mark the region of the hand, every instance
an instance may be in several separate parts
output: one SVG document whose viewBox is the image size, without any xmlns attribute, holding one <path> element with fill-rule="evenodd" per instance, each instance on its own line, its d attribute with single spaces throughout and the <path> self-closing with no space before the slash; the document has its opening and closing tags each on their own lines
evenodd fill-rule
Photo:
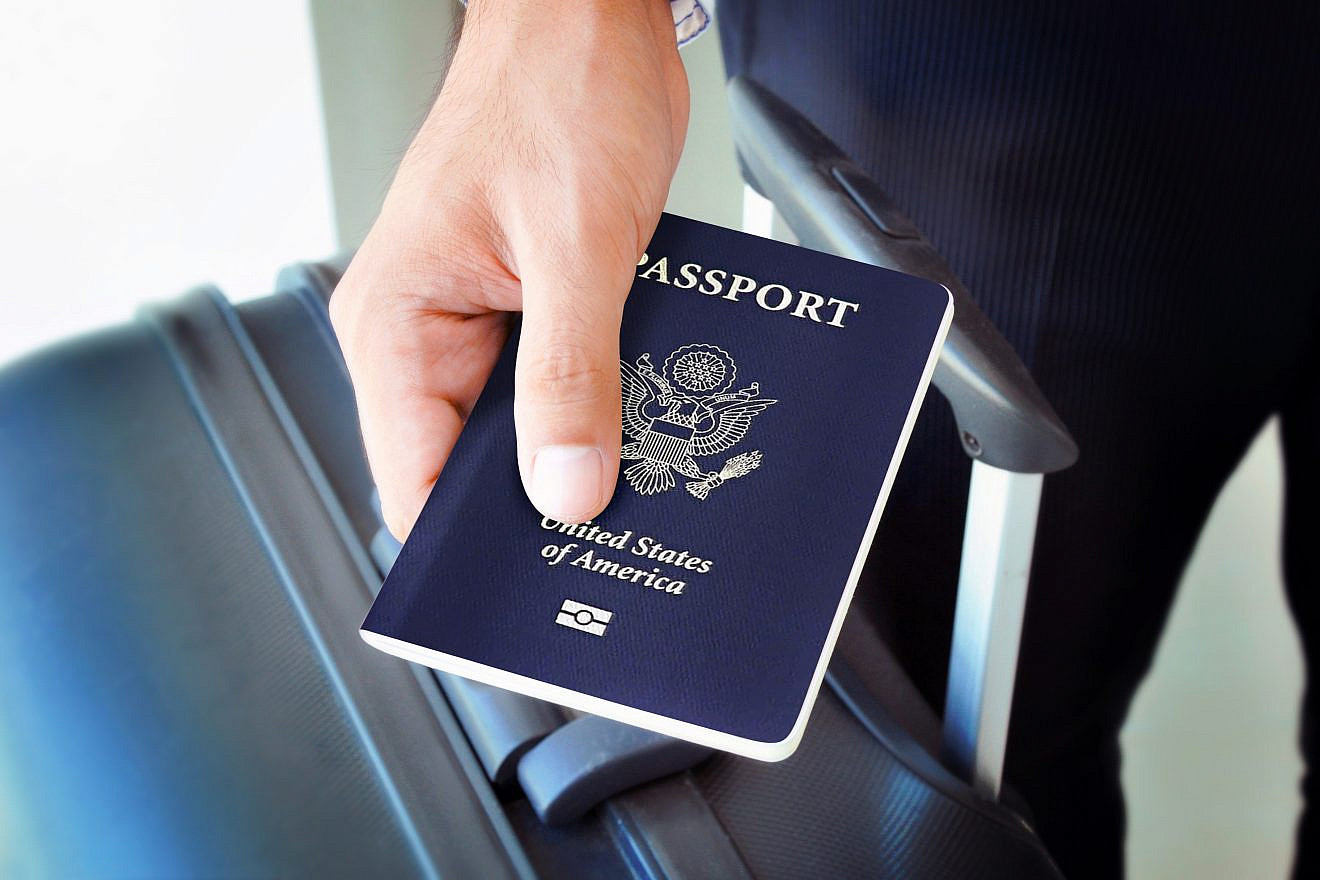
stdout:
<svg viewBox="0 0 1320 880">
<path fill-rule="evenodd" d="M 544 516 L 577 523 L 597 515 L 609 501 L 618 475 L 620 439 L 619 321 L 637 263 L 658 221 L 686 134 L 688 92 L 667 2 L 656 0 L 473 0 L 444 87 L 400 166 L 380 215 L 331 299 L 331 316 L 353 379 L 366 450 L 390 531 L 402 540 L 409 533 L 506 339 L 510 312 L 524 312 L 516 372 L 515 407 L 520 472 L 527 495 Z"/>
</svg>

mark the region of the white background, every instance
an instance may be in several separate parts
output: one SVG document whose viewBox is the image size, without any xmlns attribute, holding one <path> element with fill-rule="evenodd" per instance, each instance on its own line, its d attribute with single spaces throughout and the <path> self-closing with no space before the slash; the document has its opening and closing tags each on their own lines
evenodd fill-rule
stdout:
<svg viewBox="0 0 1320 880">
<path fill-rule="evenodd" d="M 107 3 L 57 1 L 5 5 L 0 28 L 0 356 L 4 360 L 41 342 L 82 329 L 124 320 L 141 301 L 173 296 L 196 282 L 213 280 L 240 296 L 267 290 L 283 261 L 326 255 L 334 248 L 326 156 L 308 11 L 301 3 L 240 0 L 212 3 L 123 0 Z"/>
</svg>

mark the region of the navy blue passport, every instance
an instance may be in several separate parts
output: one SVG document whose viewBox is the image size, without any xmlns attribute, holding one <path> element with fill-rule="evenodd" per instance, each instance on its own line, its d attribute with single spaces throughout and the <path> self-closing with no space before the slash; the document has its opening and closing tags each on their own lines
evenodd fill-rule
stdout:
<svg viewBox="0 0 1320 880">
<path fill-rule="evenodd" d="M 951 318 L 949 291 L 925 280 L 666 214 L 638 268 L 621 329 L 622 469 L 613 501 L 595 521 L 575 526 L 542 518 L 525 497 L 517 471 L 513 405 L 516 338 L 506 347 L 418 521 L 361 629 L 366 641 L 381 650 L 440 670 L 748 757 L 779 761 L 792 753 L 800 740 Z"/>
</svg>

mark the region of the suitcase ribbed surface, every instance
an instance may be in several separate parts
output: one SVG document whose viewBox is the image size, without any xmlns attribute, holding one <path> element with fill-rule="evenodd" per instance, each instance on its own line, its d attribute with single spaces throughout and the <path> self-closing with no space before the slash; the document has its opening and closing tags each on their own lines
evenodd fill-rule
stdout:
<svg viewBox="0 0 1320 880">
<path fill-rule="evenodd" d="M 875 741 L 828 690 L 822 692 L 799 750 L 788 760 L 770 765 L 721 755 L 695 771 L 698 783 L 758 880 L 799 880 L 806 877 L 871 878 L 1002 877 L 1020 879 L 1057 876 L 1039 850 L 1022 841 L 1019 845 L 1000 823 L 943 797 Z"/>
</svg>

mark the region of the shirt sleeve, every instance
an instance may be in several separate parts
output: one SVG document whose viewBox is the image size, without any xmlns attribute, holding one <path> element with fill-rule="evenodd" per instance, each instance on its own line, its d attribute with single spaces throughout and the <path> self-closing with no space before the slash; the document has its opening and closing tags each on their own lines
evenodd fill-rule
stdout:
<svg viewBox="0 0 1320 880">
<path fill-rule="evenodd" d="M 671 9 L 673 17 L 678 45 L 683 46 L 704 32 L 711 22 L 711 16 L 699 0 L 671 0 Z"/>
</svg>

